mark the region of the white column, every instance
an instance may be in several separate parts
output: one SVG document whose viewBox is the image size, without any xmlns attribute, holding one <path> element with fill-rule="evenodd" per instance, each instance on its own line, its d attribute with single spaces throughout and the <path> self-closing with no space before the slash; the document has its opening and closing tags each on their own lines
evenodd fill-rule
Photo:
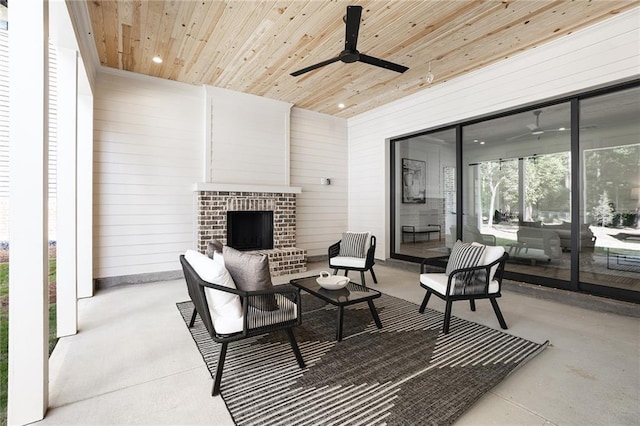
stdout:
<svg viewBox="0 0 640 426">
<path fill-rule="evenodd" d="M 78 298 L 92 297 L 94 293 L 93 274 L 93 239 L 92 235 L 93 193 L 93 99 L 91 95 L 80 94 L 78 98 L 77 163 L 77 272 Z M 87 78 L 79 72 L 79 78 Z"/>
<path fill-rule="evenodd" d="M 204 86 L 204 103 L 205 101 L 204 110 L 204 132 L 203 136 L 204 140 L 203 166 L 203 170 L 202 174 L 203 178 L 203 182 L 212 182 L 212 129 L 212 101 L 213 93 L 208 86 Z"/>
<path fill-rule="evenodd" d="M 9 39 L 10 101 L 10 212 L 9 336 L 8 409 L 8 424 L 26 424 L 42 419 L 48 404 L 48 237 L 47 233 L 48 83 L 48 2 L 40 0 L 20 0 L 11 3 Z"/>
<path fill-rule="evenodd" d="M 72 49 L 57 47 L 57 86 L 58 90 L 57 103 L 57 236 L 57 247 L 56 254 L 57 260 L 56 285 L 57 321 L 57 336 L 61 337 L 76 334 L 77 330 L 77 213 L 76 178 L 77 162 L 76 158 L 77 100 L 77 52 Z"/>
</svg>

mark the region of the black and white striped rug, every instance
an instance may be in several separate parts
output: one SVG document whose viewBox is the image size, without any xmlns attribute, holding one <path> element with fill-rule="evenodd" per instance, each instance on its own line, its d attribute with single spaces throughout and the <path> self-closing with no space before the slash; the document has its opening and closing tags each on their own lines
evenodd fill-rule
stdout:
<svg viewBox="0 0 640 426">
<path fill-rule="evenodd" d="M 383 294 L 375 303 L 383 325 L 381 330 L 374 325 L 367 303 L 345 308 L 343 342 L 335 342 L 337 313 L 334 307 L 308 295 L 302 297 L 303 314 L 302 325 L 293 329 L 307 367 L 303 371 L 298 367 L 286 335 L 280 332 L 230 343 L 222 377 L 221 394 L 235 422 L 239 425 L 392 425 L 421 424 L 450 425 L 483 395 L 512 372 L 544 349 L 549 343 L 539 344 L 452 316 L 449 335 L 441 334 L 443 314 L 427 308 L 424 314 L 418 314 L 418 305 Z M 215 374 L 219 345 L 210 339 L 199 317 L 190 331 L 211 374 Z M 177 305 L 187 324 L 193 308 L 191 302 L 182 302 Z"/>
</svg>

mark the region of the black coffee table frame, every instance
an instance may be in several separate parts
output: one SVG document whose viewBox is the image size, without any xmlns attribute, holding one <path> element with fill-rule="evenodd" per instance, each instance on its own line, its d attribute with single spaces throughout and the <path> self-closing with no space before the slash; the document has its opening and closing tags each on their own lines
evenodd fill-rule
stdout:
<svg viewBox="0 0 640 426">
<path fill-rule="evenodd" d="M 380 329 L 383 327 L 372 299 L 380 298 L 381 294 L 379 291 L 351 282 L 345 288 L 338 290 L 328 290 L 321 287 L 316 281 L 317 276 L 303 278 L 290 280 L 290 284 L 338 308 L 338 319 L 336 335 L 336 341 L 342 341 L 343 327 L 344 307 L 360 303 L 367 302 L 376 325 Z"/>
</svg>

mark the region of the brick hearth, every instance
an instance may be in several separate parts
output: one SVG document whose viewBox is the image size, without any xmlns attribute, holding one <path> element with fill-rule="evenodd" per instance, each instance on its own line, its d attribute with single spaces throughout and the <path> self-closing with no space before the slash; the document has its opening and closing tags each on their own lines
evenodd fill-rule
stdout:
<svg viewBox="0 0 640 426">
<path fill-rule="evenodd" d="M 216 239 L 226 245 L 227 239 L 227 211 L 273 211 L 274 221 L 274 249 L 253 251 L 250 253 L 263 253 L 268 255 L 272 277 L 276 276 L 306 271 L 306 250 L 295 248 L 296 222 L 296 197 L 294 193 L 287 193 L 228 191 L 197 191 L 197 231 L 198 251 L 205 253 L 209 241 Z"/>
</svg>

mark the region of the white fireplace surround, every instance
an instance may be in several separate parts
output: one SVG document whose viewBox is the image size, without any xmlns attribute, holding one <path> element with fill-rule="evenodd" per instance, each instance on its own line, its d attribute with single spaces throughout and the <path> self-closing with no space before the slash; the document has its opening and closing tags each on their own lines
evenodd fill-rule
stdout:
<svg viewBox="0 0 640 426">
<path fill-rule="evenodd" d="M 296 187 L 284 185 L 281 186 L 277 185 L 244 184 L 236 184 L 218 183 L 204 182 L 195 184 L 193 189 L 195 192 L 208 191 L 217 191 L 240 192 L 251 192 L 274 193 L 279 193 L 298 194 L 302 192 L 301 187 Z"/>
</svg>

